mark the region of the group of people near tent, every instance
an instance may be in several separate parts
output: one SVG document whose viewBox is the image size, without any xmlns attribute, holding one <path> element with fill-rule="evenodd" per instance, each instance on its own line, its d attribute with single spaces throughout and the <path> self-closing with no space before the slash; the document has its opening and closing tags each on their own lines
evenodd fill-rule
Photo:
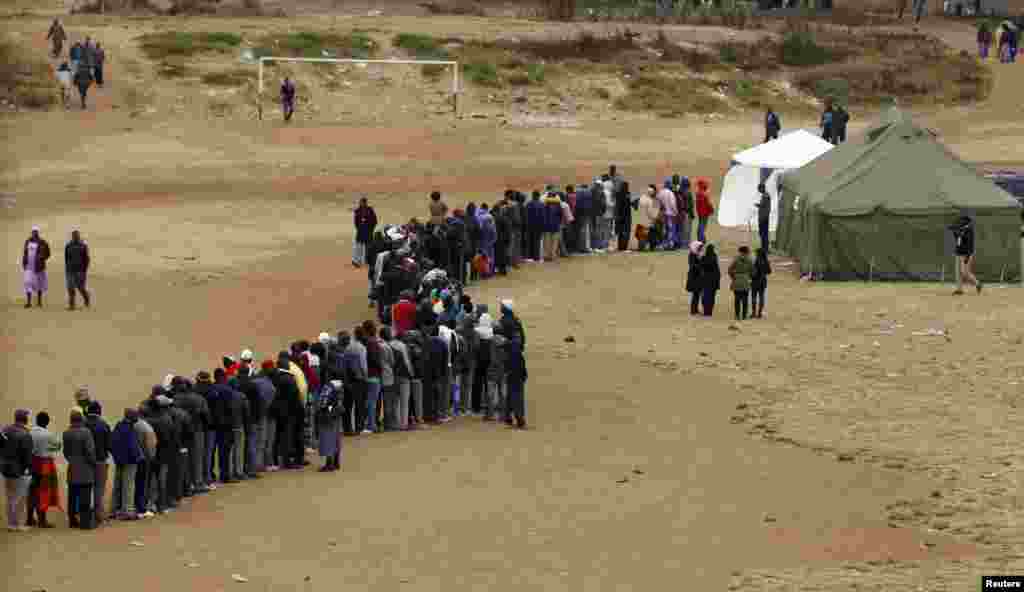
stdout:
<svg viewBox="0 0 1024 592">
<path fill-rule="evenodd" d="M 76 41 L 68 50 L 67 60 L 62 62 L 57 69 L 56 74 L 61 90 L 62 101 L 65 108 L 69 107 L 72 85 L 78 90 L 82 110 L 86 109 L 86 103 L 88 91 L 94 82 L 101 89 L 104 85 L 104 65 L 106 61 L 106 53 L 99 41 L 94 41 L 88 35 L 83 42 Z M 52 44 L 51 54 L 54 59 L 62 59 L 64 55 L 63 47 L 68 35 L 59 20 L 55 18 L 47 34 L 47 38 Z"/>
<path fill-rule="evenodd" d="M 47 412 L 36 413 L 35 426 L 29 427 L 31 412 L 21 408 L 0 438 L 0 470 L 6 481 L 8 529 L 19 532 L 33 526 L 50 527 L 46 511 L 60 506 L 55 459 L 62 453 L 68 464 L 67 513 L 70 527 L 91 529 L 111 517 L 130 520 L 171 512 L 186 498 L 281 469 L 301 469 L 308 464 L 306 450 L 315 447 L 324 461 L 321 472 L 339 471 L 343 436 L 420 429 L 444 424 L 461 415 L 480 415 L 484 421 L 501 421 L 517 429 L 526 429 L 525 383 L 528 377 L 525 355 L 526 333 L 510 299 L 500 300 L 498 318 L 493 318 L 486 304 L 475 304 L 460 283 L 436 265 L 430 239 L 418 229 L 411 232 L 388 227 L 377 259 L 383 286 L 397 291 L 397 300 L 382 317 L 382 326 L 370 319 L 348 331 L 320 334 L 315 342 L 301 340 L 261 363 L 248 348 L 237 358 L 225 356 L 221 367 L 189 377 L 170 374 L 136 407 L 125 408 L 122 420 L 112 427 L 103 417 L 103 407 L 86 386 L 77 390 L 68 428 L 60 438 L 49 429 L 51 418 Z M 114 467 L 113 496 L 106 496 L 111 463 Z M 373 296 L 383 302 L 385 295 L 378 290 Z"/>
</svg>

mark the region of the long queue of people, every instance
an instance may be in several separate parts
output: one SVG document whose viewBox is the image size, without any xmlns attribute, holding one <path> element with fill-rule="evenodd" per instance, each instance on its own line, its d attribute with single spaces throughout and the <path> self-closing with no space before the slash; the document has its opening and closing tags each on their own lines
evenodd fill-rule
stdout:
<svg viewBox="0 0 1024 592">
<path fill-rule="evenodd" d="M 273 358 L 259 362 L 249 349 L 223 359 L 220 367 L 188 377 L 169 374 L 138 406 L 124 409 L 123 418 L 112 427 L 103 417 L 103 408 L 86 386 L 75 391 L 75 404 L 69 413 L 70 427 L 60 435 L 50 431 L 50 414 L 37 412 L 32 428 L 30 410 L 16 410 L 13 423 L 0 432 L 0 469 L 5 479 L 8 527 L 12 531 L 52 527 L 47 511 L 61 506 L 56 459 L 62 453 L 67 465 L 67 513 L 69 526 L 89 530 L 111 519 L 136 520 L 174 511 L 184 499 L 280 470 L 300 470 L 308 465 L 306 450 L 315 449 L 323 460 L 320 472 L 340 471 L 343 437 L 439 427 L 460 416 L 472 416 L 526 430 L 526 333 L 510 299 L 499 301 L 500 318 L 494 320 L 486 303 L 478 304 L 428 256 L 426 228 L 411 232 L 390 228 L 380 256 L 381 266 L 389 266 L 388 285 L 402 286 L 398 300 L 380 325 L 373 319 L 333 335 L 322 332 L 314 342 L 299 340 Z M 112 496 L 107 496 L 111 463 L 114 467 Z"/>
</svg>

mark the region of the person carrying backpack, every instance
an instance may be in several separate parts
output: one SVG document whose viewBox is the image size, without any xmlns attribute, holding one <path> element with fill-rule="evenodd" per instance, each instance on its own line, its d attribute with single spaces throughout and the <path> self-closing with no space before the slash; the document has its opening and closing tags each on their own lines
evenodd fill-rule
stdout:
<svg viewBox="0 0 1024 592">
<path fill-rule="evenodd" d="M 342 399 L 343 385 L 342 381 L 334 379 L 322 385 L 317 396 L 315 418 L 318 434 L 318 453 L 325 459 L 325 463 L 318 472 L 331 472 L 340 470 L 340 457 L 342 446 L 341 427 L 343 411 Z"/>
</svg>

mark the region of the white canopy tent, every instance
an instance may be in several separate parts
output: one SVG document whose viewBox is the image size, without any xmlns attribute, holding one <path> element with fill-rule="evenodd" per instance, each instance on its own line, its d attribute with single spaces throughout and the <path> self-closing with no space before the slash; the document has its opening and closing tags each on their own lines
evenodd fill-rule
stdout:
<svg viewBox="0 0 1024 592">
<path fill-rule="evenodd" d="M 760 198 L 757 188 L 763 179 L 772 202 L 770 230 L 775 231 L 778 218 L 778 202 L 777 175 L 787 170 L 799 168 L 830 150 L 834 146 L 814 133 L 803 129 L 798 129 L 784 134 L 777 139 L 750 148 L 734 155 L 728 172 L 723 181 L 717 209 L 719 225 L 725 227 L 739 227 L 757 224 L 757 204 Z"/>
</svg>

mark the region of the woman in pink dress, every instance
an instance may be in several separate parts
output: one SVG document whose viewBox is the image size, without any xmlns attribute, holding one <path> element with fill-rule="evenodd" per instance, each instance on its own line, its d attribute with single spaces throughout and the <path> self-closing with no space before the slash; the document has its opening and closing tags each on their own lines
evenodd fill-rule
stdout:
<svg viewBox="0 0 1024 592">
<path fill-rule="evenodd" d="M 33 226 L 31 235 L 26 241 L 24 247 L 22 261 L 24 289 L 26 294 L 26 301 L 25 308 L 31 308 L 33 292 L 37 297 L 37 306 L 42 308 L 42 294 L 48 290 L 48 283 L 46 271 L 46 262 L 49 258 L 51 253 L 48 243 L 40 237 L 40 230 L 38 226 Z"/>
</svg>

